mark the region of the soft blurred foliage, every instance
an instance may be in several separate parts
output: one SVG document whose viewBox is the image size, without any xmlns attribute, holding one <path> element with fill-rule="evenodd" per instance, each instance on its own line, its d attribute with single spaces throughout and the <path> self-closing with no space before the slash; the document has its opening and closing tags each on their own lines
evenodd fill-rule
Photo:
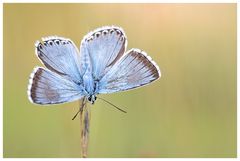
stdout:
<svg viewBox="0 0 240 161">
<path fill-rule="evenodd" d="M 79 118 L 73 121 L 71 119 L 78 109 L 80 103 L 76 102 L 52 106 L 39 106 L 30 103 L 27 97 L 27 87 L 29 76 L 34 66 L 43 66 L 35 55 L 34 43 L 42 37 L 52 35 L 57 35 L 70 38 L 79 46 L 82 37 L 90 31 L 98 27 L 109 25 L 121 26 L 125 31 L 128 37 L 128 49 L 135 47 L 146 51 L 156 62 L 160 67 L 162 74 L 161 79 L 147 86 L 126 92 L 104 95 L 102 97 L 127 110 L 127 114 L 121 113 L 98 99 L 94 106 L 87 106 L 92 108 L 90 131 L 89 157 L 236 157 L 236 71 L 236 4 L 4 4 L 3 20 L 4 74 L 4 112 L 3 125 L 4 157 L 80 157 L 80 135 Z"/>
</svg>

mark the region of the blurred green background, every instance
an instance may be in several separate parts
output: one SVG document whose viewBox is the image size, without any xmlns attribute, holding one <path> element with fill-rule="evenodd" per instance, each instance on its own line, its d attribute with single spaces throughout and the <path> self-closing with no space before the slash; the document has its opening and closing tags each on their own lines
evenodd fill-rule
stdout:
<svg viewBox="0 0 240 161">
<path fill-rule="evenodd" d="M 34 53 L 34 43 L 42 37 L 52 35 L 57 35 L 70 38 L 75 42 L 78 47 L 83 36 L 95 28 L 107 25 L 121 26 L 126 32 L 128 39 L 128 49 L 135 47 L 146 51 L 156 62 L 160 67 L 162 74 L 161 79 L 145 87 L 126 92 L 104 95 L 102 97 L 127 110 L 127 114 L 119 112 L 103 102 L 98 100 L 92 108 L 90 131 L 89 157 L 236 157 L 237 144 L 236 127 L 236 84 L 236 40 L 236 4 L 4 4 L 3 13 L 4 80 L 3 139 L 4 157 L 80 157 L 80 135 L 79 118 L 73 121 L 71 119 L 78 109 L 78 102 L 44 107 L 31 104 L 27 97 L 27 88 L 29 76 L 34 66 L 42 65 Z"/>
</svg>

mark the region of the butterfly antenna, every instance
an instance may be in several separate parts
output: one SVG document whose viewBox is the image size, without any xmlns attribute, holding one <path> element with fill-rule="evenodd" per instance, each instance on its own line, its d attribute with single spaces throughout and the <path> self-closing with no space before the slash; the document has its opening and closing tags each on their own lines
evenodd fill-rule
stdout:
<svg viewBox="0 0 240 161">
<path fill-rule="evenodd" d="M 108 101 L 102 98 L 98 97 L 96 98 L 100 98 L 98 99 L 102 100 L 107 103 L 111 105 L 117 109 L 122 112 L 127 113 L 127 112 L 121 109 L 115 105 Z"/>
</svg>

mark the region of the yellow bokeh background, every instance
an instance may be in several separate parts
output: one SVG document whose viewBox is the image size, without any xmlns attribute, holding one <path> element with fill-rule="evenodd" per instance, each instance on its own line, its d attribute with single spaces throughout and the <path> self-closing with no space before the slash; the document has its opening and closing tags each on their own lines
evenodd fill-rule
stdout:
<svg viewBox="0 0 240 161">
<path fill-rule="evenodd" d="M 236 111 L 236 55 L 237 30 L 236 23 L 236 4 L 3 4 L 3 50 L 4 76 L 3 143 L 4 157 L 80 157 L 80 131 L 79 118 L 73 121 L 71 119 L 78 109 L 78 102 L 42 107 L 30 103 L 27 97 L 27 88 L 29 76 L 34 66 L 43 66 L 34 53 L 34 42 L 45 36 L 56 35 L 71 38 L 79 48 L 82 37 L 95 28 L 107 25 L 121 26 L 125 31 L 128 38 L 128 49 L 139 48 L 147 52 L 160 67 L 162 74 L 161 79 L 147 86 L 126 92 L 104 95 L 102 97 L 127 110 L 127 114 L 121 113 L 99 100 L 91 108 L 91 117 L 89 151 L 89 157 L 236 157 L 237 144 Z"/>
</svg>

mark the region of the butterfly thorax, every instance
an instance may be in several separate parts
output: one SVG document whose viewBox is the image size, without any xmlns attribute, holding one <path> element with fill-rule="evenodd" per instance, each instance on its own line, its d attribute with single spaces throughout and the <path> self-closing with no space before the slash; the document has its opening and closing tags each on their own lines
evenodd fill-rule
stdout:
<svg viewBox="0 0 240 161">
<path fill-rule="evenodd" d="M 87 70 L 83 76 L 83 84 L 85 88 L 86 93 L 87 91 L 87 96 L 86 96 L 88 100 L 91 104 L 95 104 L 94 103 L 96 99 L 95 93 L 96 87 L 96 83 L 93 78 L 92 75 L 92 73 L 91 72 Z"/>
</svg>

